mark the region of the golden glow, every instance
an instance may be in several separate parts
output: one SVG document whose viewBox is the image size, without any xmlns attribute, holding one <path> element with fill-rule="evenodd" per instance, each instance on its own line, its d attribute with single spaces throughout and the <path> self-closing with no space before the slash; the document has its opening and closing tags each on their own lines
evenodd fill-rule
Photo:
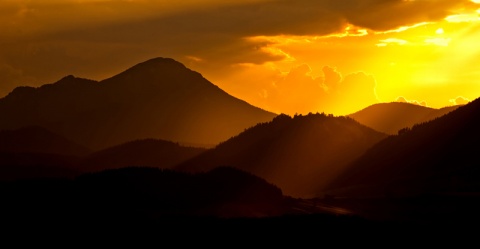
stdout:
<svg viewBox="0 0 480 249">
<path fill-rule="evenodd" d="M 380 40 L 380 43 L 377 44 L 377 46 L 385 46 L 389 44 L 404 45 L 408 44 L 408 41 L 400 39 L 394 38 L 387 38 L 389 39 Z"/>
<path fill-rule="evenodd" d="M 439 46 L 448 46 L 451 40 L 448 38 L 428 38 L 430 39 L 426 39 L 425 42 L 427 44 L 431 44 Z"/>
<path fill-rule="evenodd" d="M 445 20 L 449 22 L 457 23 L 462 22 L 475 22 L 480 21 L 480 16 L 479 18 L 478 10 L 477 13 L 467 14 L 452 15 L 447 17 Z"/>
<path fill-rule="evenodd" d="M 392 32 L 374 33 L 365 36 L 341 35 L 324 37 L 312 36 L 266 36 L 251 38 L 257 41 L 268 41 L 268 48 L 274 47 L 289 55 L 281 61 L 270 63 L 268 71 L 272 74 L 270 81 L 274 89 L 270 89 L 267 83 L 256 96 L 252 95 L 246 100 L 276 112 L 305 113 L 309 111 L 324 111 L 339 114 L 348 114 L 375 102 L 373 98 L 348 102 L 345 98 L 355 99 L 352 92 L 340 91 L 337 96 L 342 106 L 329 105 L 323 101 L 333 96 L 325 82 L 322 70 L 324 66 L 336 66 L 341 78 L 361 70 L 375 79 L 375 84 L 363 84 L 371 87 L 353 89 L 361 96 L 375 94 L 378 102 L 387 102 L 394 101 L 401 95 L 411 103 L 438 108 L 453 104 L 458 95 L 466 99 L 473 99 L 480 96 L 480 71 L 475 66 L 480 50 L 477 42 L 480 37 L 480 22 L 465 26 L 461 23 L 453 23 L 446 20 L 443 22 L 417 25 L 411 28 L 395 32 L 396 36 L 391 38 Z M 283 85 L 279 84 L 293 69 L 297 65 L 302 63 L 308 64 L 308 70 L 303 71 L 303 77 L 297 76 L 288 89 L 284 79 Z M 261 71 L 265 71 L 264 65 L 256 65 L 246 72 L 244 77 L 257 78 Z M 295 93 L 287 99 L 286 97 L 274 99 L 271 97 L 280 91 Z M 303 100 L 309 97 L 319 99 L 316 105 Z M 326 92 L 312 96 L 311 91 Z M 290 101 L 291 109 L 281 103 Z M 301 86 L 305 87 L 303 94 L 299 93 Z M 316 91 L 306 85 L 317 86 Z M 292 103 L 303 102 L 301 106 Z M 293 96 L 302 96 L 295 100 Z M 278 90 L 278 85 L 285 89 Z M 344 93 L 346 98 L 340 97 Z"/>
<path fill-rule="evenodd" d="M 398 28 L 381 32 L 375 32 L 378 33 L 400 33 L 408 30 L 411 29 L 423 26 L 430 24 L 429 22 L 422 22 L 420 23 L 414 24 L 410 26 L 402 26 Z"/>
</svg>

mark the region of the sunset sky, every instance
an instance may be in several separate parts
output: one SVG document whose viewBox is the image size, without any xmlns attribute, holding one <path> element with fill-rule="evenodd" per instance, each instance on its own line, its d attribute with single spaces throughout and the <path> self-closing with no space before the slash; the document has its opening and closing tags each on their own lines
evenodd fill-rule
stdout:
<svg viewBox="0 0 480 249">
<path fill-rule="evenodd" d="M 0 5 L 0 98 L 19 85 L 37 86 L 57 81 L 64 76 L 72 74 L 78 77 L 100 80 L 110 77 L 140 62 L 156 57 L 170 57 L 183 63 L 232 95 L 269 111 L 289 114 L 315 112 L 333 113 L 337 115 L 349 114 L 377 102 L 407 101 L 438 108 L 454 104 L 463 104 L 480 96 L 480 1 L 462 0 L 184 0 L 178 1 L 162 0 L 1 0 Z"/>
</svg>

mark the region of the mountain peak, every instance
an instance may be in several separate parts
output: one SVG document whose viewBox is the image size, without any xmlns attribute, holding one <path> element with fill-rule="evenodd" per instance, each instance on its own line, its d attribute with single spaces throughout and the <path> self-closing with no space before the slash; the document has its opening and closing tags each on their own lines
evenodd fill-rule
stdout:
<svg viewBox="0 0 480 249">
<path fill-rule="evenodd" d="M 129 68 L 121 73 L 103 81 L 103 83 L 109 84 L 108 82 L 114 81 L 125 82 L 135 82 L 136 84 L 159 85 L 167 85 L 180 83 L 184 84 L 199 81 L 204 81 L 203 77 L 201 74 L 190 69 L 181 63 L 171 58 L 156 57 L 137 64 Z"/>
<path fill-rule="evenodd" d="M 164 57 L 157 57 L 153 58 L 138 64 L 139 65 L 143 64 L 144 65 L 155 65 L 168 64 L 172 64 L 181 65 L 184 67 L 185 67 L 183 64 L 177 61 L 172 58 Z"/>
<path fill-rule="evenodd" d="M 76 77 L 72 75 L 68 75 L 64 77 L 59 81 L 65 81 L 74 80 Z"/>
<path fill-rule="evenodd" d="M 180 70 L 189 70 L 183 64 L 171 58 L 157 57 L 156 57 L 143 62 L 139 63 L 136 65 L 127 70 L 126 72 L 131 71 L 141 70 L 145 72 L 142 73 L 149 72 L 153 72 L 161 70 L 171 70 L 175 69 Z"/>
</svg>

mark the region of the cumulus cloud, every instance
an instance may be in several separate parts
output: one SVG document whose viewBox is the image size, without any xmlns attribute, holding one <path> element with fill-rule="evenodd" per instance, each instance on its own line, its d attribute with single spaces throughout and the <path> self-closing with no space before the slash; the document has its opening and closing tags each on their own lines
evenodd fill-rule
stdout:
<svg viewBox="0 0 480 249">
<path fill-rule="evenodd" d="M 470 100 L 464 97 L 460 96 L 458 96 L 458 97 L 454 99 L 451 99 L 448 101 L 454 105 L 464 105 L 469 103 L 470 101 Z"/>
<path fill-rule="evenodd" d="M 404 97 L 403 96 L 399 96 L 395 101 L 396 102 L 407 103 L 423 106 L 427 107 L 425 106 L 427 106 L 427 102 L 425 101 L 412 100 L 408 100 Z"/>
<path fill-rule="evenodd" d="M 335 88 L 338 86 L 342 79 L 342 75 L 334 68 L 328 66 L 324 66 L 322 70 L 324 75 L 324 84 L 330 88 Z"/>
<path fill-rule="evenodd" d="M 334 113 L 338 115 L 348 114 L 361 108 L 378 102 L 375 92 L 376 81 L 373 76 L 360 72 L 349 74 L 343 76 L 334 68 L 328 66 L 322 67 L 323 75 L 318 77 L 312 76 L 312 70 L 307 64 L 303 64 L 291 69 L 286 75 L 276 82 L 275 87 L 270 89 L 267 100 L 272 108 L 276 110 L 282 110 L 286 113 L 291 114 L 299 113 L 304 114 L 311 112 L 317 112 Z"/>
</svg>

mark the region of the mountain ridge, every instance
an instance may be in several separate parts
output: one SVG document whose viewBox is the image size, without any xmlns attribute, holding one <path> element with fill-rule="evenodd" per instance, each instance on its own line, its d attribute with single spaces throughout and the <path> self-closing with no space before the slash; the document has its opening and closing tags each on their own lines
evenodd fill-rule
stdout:
<svg viewBox="0 0 480 249">
<path fill-rule="evenodd" d="M 269 122 L 261 123 L 248 129 L 234 137 L 176 167 L 174 169 L 190 172 L 207 171 L 219 166 L 229 166 L 241 169 L 261 177 L 278 186 L 288 195 L 305 198 L 314 196 L 337 174 L 342 171 L 345 165 L 363 153 L 366 149 L 386 136 L 347 117 L 321 114 L 311 114 L 304 116 L 300 115 L 291 117 L 282 113 Z"/>
</svg>

